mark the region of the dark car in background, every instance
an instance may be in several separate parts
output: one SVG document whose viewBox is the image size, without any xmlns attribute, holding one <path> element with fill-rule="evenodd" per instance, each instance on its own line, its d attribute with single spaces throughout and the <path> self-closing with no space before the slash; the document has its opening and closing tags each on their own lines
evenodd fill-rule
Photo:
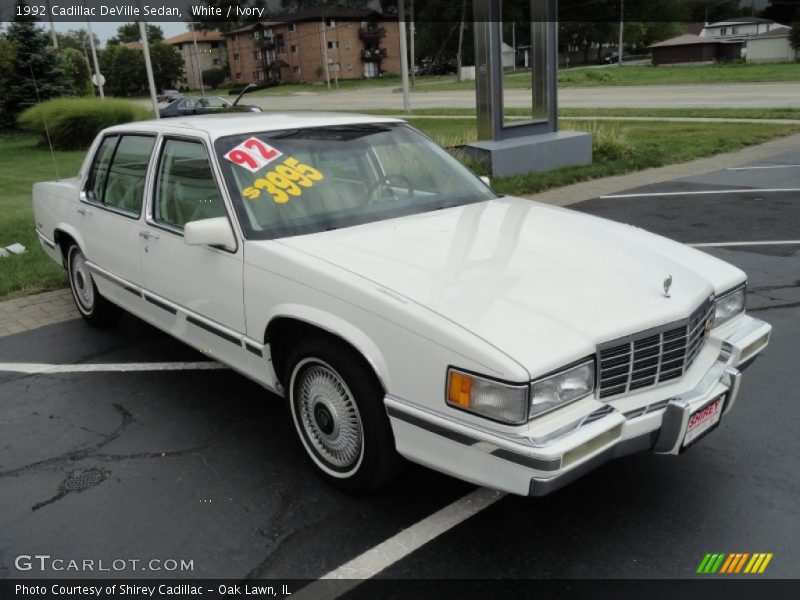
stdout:
<svg viewBox="0 0 800 600">
<path fill-rule="evenodd" d="M 159 113 L 161 118 L 179 117 L 214 113 L 221 112 L 231 112 L 235 111 L 246 112 L 260 112 L 261 108 L 250 105 L 242 105 L 230 102 L 218 96 L 193 96 L 191 97 L 181 97 L 175 100 L 165 107 L 160 109 Z"/>
<path fill-rule="evenodd" d="M 172 102 L 177 99 L 183 97 L 183 94 L 177 90 L 170 89 L 168 90 L 163 90 L 157 97 L 157 102 Z"/>
</svg>

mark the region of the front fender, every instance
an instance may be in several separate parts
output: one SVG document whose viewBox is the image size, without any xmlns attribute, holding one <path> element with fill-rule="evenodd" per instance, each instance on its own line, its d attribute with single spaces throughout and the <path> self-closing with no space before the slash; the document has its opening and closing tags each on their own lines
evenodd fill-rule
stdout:
<svg viewBox="0 0 800 600">
<path fill-rule="evenodd" d="M 347 320 L 318 308 L 302 304 L 290 303 L 283 303 L 275 306 L 268 315 L 267 322 L 267 328 L 276 318 L 291 318 L 315 326 L 332 334 L 342 339 L 356 349 L 372 367 L 385 389 L 391 389 L 392 382 L 386 359 L 376 343 L 360 328 Z"/>
</svg>

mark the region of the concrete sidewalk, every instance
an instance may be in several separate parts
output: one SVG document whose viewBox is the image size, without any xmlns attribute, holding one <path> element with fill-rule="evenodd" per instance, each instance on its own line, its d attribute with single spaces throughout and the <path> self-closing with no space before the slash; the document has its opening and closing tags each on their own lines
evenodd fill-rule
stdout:
<svg viewBox="0 0 800 600">
<path fill-rule="evenodd" d="M 70 319 L 79 318 L 79 314 L 75 306 L 69 289 L 63 289 L 0 302 L 0 337 L 7 335 L 18 333 Z"/>
<path fill-rule="evenodd" d="M 524 196 L 529 199 L 559 206 L 566 206 L 601 196 L 620 192 L 643 186 L 721 170 L 746 163 L 765 159 L 800 147 L 800 133 L 732 153 L 722 154 L 690 162 L 639 171 L 624 175 L 593 180 L 553 189 L 542 193 Z M 74 305 L 69 289 L 63 289 L 0 302 L 0 337 L 21 332 L 81 316 Z"/>
</svg>

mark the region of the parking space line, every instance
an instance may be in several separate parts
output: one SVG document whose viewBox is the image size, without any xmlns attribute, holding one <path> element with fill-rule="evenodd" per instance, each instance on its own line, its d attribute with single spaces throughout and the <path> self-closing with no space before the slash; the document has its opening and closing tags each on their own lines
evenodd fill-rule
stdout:
<svg viewBox="0 0 800 600">
<path fill-rule="evenodd" d="M 800 168 L 800 164 L 789 164 L 785 165 L 770 165 L 758 166 L 736 167 L 730 167 L 726 170 L 733 171 L 756 170 L 773 169 L 798 168 Z"/>
<path fill-rule="evenodd" d="M 748 188 L 745 189 L 707 190 L 681 191 L 679 192 L 648 192 L 624 194 L 619 194 L 600 196 L 599 199 L 619 199 L 641 197 L 657 197 L 680 196 L 703 195 L 726 194 L 739 194 L 750 193 L 754 194 L 765 193 L 800 192 L 800 188 L 770 188 L 764 189 Z"/>
<path fill-rule="evenodd" d="M 22 363 L 0 363 L 0 371 L 6 371 L 33 374 L 72 373 L 95 372 L 132 372 L 155 371 L 204 370 L 228 369 L 225 365 L 212 361 L 196 361 L 194 362 L 137 363 L 78 364 L 62 364 Z"/>
<path fill-rule="evenodd" d="M 490 506 L 505 496 L 504 493 L 486 488 L 479 488 L 448 505 L 330 572 L 292 595 L 294 600 L 335 598 L 357 586 L 361 580 L 370 578 L 402 559 L 444 533 Z M 330 580 L 341 580 L 334 583 Z"/>
<path fill-rule="evenodd" d="M 686 244 L 693 247 L 720 247 L 751 246 L 783 245 L 800 245 L 800 240 L 780 240 L 776 241 L 747 241 L 725 242 L 693 243 Z"/>
</svg>

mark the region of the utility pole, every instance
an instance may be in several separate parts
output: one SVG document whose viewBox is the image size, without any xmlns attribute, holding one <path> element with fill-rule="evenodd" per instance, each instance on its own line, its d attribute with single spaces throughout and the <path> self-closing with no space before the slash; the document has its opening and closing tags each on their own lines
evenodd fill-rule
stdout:
<svg viewBox="0 0 800 600">
<path fill-rule="evenodd" d="M 620 0 L 620 21 L 619 30 L 618 53 L 618 66 L 622 68 L 623 62 L 623 41 L 624 19 L 624 0 Z"/>
<path fill-rule="evenodd" d="M 140 19 L 139 24 L 140 35 L 145 62 L 146 71 L 149 85 L 152 104 L 156 119 L 160 118 L 158 107 L 157 96 L 152 67 L 151 59 L 149 49 L 149 44 L 146 31 L 146 25 L 144 21 Z"/>
<path fill-rule="evenodd" d="M 459 28 L 459 34 L 457 56 L 457 81 L 462 82 L 462 50 L 465 24 L 466 4 L 466 0 L 462 0 L 462 7 Z"/>
<path fill-rule="evenodd" d="M 415 14 L 414 16 L 415 1 L 411 0 L 410 9 L 410 55 L 411 77 L 411 85 L 415 86 L 416 81 L 415 40 Z"/>
<path fill-rule="evenodd" d="M 95 43 L 90 21 L 87 21 L 88 36 L 90 45 L 97 84 L 100 98 L 104 100 L 104 93 L 102 76 L 100 72 L 99 67 Z"/>
<path fill-rule="evenodd" d="M 205 95 L 204 88 L 204 84 L 203 80 L 198 47 L 196 35 L 196 31 L 194 25 L 195 24 L 191 24 L 192 30 L 193 41 L 197 71 L 197 75 L 200 85 L 202 95 Z"/>
<path fill-rule="evenodd" d="M 408 57 L 406 22 L 405 7 L 404 0 L 398 0 L 398 8 L 401 62 L 403 97 L 403 108 L 404 112 L 410 112 L 409 72 Z"/>
<path fill-rule="evenodd" d="M 58 51 L 58 41 L 54 26 L 52 15 L 52 10 L 50 4 L 51 4 L 50 0 L 47 0 L 47 9 L 50 31 L 52 42 L 53 48 Z"/>
</svg>

